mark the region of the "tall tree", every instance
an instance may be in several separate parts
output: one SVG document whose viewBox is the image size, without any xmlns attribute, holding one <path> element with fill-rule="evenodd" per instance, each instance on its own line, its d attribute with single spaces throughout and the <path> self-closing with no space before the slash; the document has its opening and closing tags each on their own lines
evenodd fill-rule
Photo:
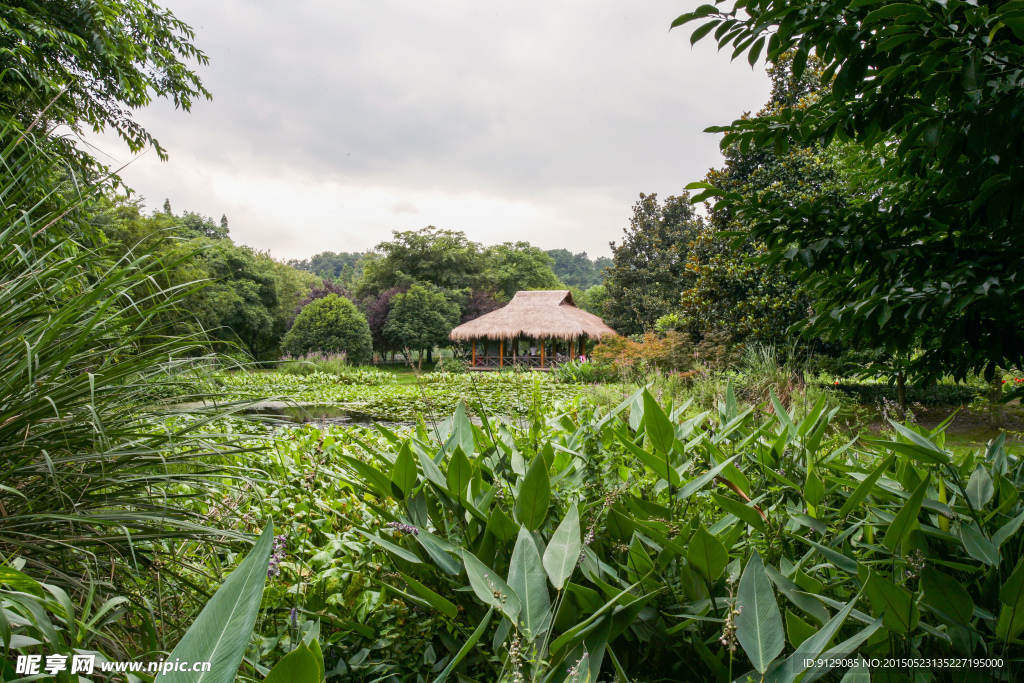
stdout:
<svg viewBox="0 0 1024 683">
<path fill-rule="evenodd" d="M 520 290 L 558 289 L 563 286 L 552 269 L 552 259 L 546 252 L 524 241 L 513 243 L 509 242 L 488 247 L 483 254 L 486 260 L 486 276 L 493 291 L 509 300 Z"/>
<path fill-rule="evenodd" d="M 26 124 L 41 117 L 43 130 L 52 130 L 62 123 L 78 133 L 111 129 L 135 152 L 152 145 L 162 159 L 167 157 L 163 146 L 132 116 L 133 110 L 149 105 L 154 97 L 170 99 L 177 108 L 188 111 L 196 99 L 210 96 L 191 66 L 207 64 L 207 58 L 192 42 L 195 35 L 189 26 L 151 0 L 23 0 L 0 3 L 0 116 Z M 64 147 L 67 153 L 81 156 L 70 142 Z"/>
<path fill-rule="evenodd" d="M 704 222 L 694 212 L 686 192 L 678 196 L 671 196 L 660 205 L 655 194 L 641 194 L 621 245 L 611 242 L 613 254 L 612 266 L 605 271 L 605 296 L 604 311 L 606 322 L 622 334 L 636 334 L 652 329 L 659 318 L 675 310 L 681 292 L 689 278 L 685 268 L 690 245 Z"/>
<path fill-rule="evenodd" d="M 566 249 L 555 249 L 546 251 L 553 261 L 552 268 L 559 279 L 567 285 L 577 287 L 583 290 L 602 283 L 604 270 L 611 265 L 611 259 L 607 257 L 599 257 L 592 261 L 586 252 L 573 253 Z"/>
<path fill-rule="evenodd" d="M 766 47 L 769 61 L 795 50 L 793 71 L 799 77 L 810 55 L 817 54 L 824 64 L 822 81 L 831 85 L 815 102 L 784 107 L 774 114 L 740 120 L 716 130 L 726 133 L 721 144 L 784 150 L 794 141 L 804 145 L 849 140 L 859 145 L 865 172 L 860 179 L 867 200 L 838 207 L 821 197 L 793 206 L 778 198 L 747 198 L 710 187 L 703 195 L 720 196 L 751 224 L 751 234 L 767 243 L 767 261 L 781 263 L 811 288 L 818 303 L 804 330 L 906 355 L 921 348 L 908 367 L 923 379 L 950 373 L 961 379 L 974 370 L 995 379 L 997 367 L 1024 364 L 1024 81 L 1024 20 L 1018 3 L 876 3 L 846 0 L 823 4 L 804 0 L 765 0 L 755 4 L 737 1 L 703 6 L 678 18 L 672 26 L 698 21 L 692 42 L 714 30 L 717 43 L 754 64 Z"/>
<path fill-rule="evenodd" d="M 689 252 L 686 270 L 693 275 L 690 285 L 682 291 L 675 326 L 699 338 L 711 332 L 733 344 L 749 341 L 786 345 L 792 338 L 789 327 L 807 318 L 813 301 L 798 281 L 775 264 L 770 264 L 756 258 L 767 252 L 764 243 L 751 235 L 749 223 L 726 206 L 708 206 L 708 219 L 699 231 Z M 776 198 L 794 205 L 820 198 L 831 200 L 834 206 L 846 202 L 850 193 L 836 149 L 823 150 L 816 144 L 808 147 L 794 145 L 786 152 L 757 148 L 742 150 L 735 144 L 724 151 L 725 166 L 708 172 L 705 182 L 724 191 L 760 201 Z M 773 85 L 770 101 L 758 115 L 763 116 L 795 103 L 812 101 L 820 90 L 820 67 L 814 60 L 799 78 L 795 78 L 790 67 L 792 58 L 783 57 L 768 69 Z"/>
<path fill-rule="evenodd" d="M 419 350 L 422 365 L 422 351 L 426 351 L 430 363 L 433 347 L 446 344 L 449 332 L 459 323 L 459 307 L 440 292 L 420 285 L 412 285 L 406 292 L 395 295 L 391 301 L 391 308 L 384 329 L 385 335 L 399 347 Z"/>
<path fill-rule="evenodd" d="M 365 263 L 363 277 L 358 286 L 357 293 L 360 297 L 381 292 L 392 287 L 407 287 L 415 283 L 428 283 L 446 290 L 472 289 L 484 283 L 485 261 L 481 245 L 468 239 L 463 232 L 444 230 L 429 226 L 417 231 L 393 232 L 394 239 L 377 245 L 378 257 L 369 259 Z"/>
</svg>

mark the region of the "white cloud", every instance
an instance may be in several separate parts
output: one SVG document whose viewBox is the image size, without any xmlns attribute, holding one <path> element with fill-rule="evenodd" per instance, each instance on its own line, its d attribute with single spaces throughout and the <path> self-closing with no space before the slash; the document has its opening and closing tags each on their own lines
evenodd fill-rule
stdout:
<svg viewBox="0 0 1024 683">
<path fill-rule="evenodd" d="M 137 115 L 171 152 L 169 163 L 147 154 L 125 170 L 124 177 L 157 207 L 169 196 L 175 209 L 229 216 L 234 238 L 284 258 L 305 257 L 322 250 L 363 250 L 390 236 L 390 230 L 435 226 L 461 230 L 483 243 L 525 239 L 545 248 L 564 247 L 603 255 L 610 240 L 619 240 L 639 192 L 675 193 L 719 161 L 716 138 L 700 131 L 760 107 L 768 95 L 768 78 L 706 45 L 690 50 L 687 31 L 668 31 L 668 24 L 687 6 L 669 2 L 498 2 L 382 0 L 371 2 L 201 0 L 163 0 L 197 31 L 196 43 L 211 56 L 211 64 L 200 71 L 215 100 L 197 103 L 190 115 L 160 103 Z M 109 136 L 100 143 L 105 150 L 116 148 Z"/>
</svg>

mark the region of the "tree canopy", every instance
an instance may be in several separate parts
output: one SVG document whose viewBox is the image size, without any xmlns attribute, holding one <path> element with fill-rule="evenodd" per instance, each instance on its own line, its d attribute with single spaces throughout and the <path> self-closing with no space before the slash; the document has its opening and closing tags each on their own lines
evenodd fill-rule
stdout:
<svg viewBox="0 0 1024 683">
<path fill-rule="evenodd" d="M 605 321 L 623 335 L 637 334 L 652 329 L 658 319 L 676 309 L 680 293 L 689 277 L 685 267 L 690 245 L 703 223 L 690 204 L 689 195 L 685 192 L 659 203 L 655 194 L 641 194 L 621 245 L 611 244 L 613 255 L 612 264 L 605 272 Z"/>
<path fill-rule="evenodd" d="M 152 145 L 163 159 L 167 153 L 149 131 L 133 118 L 132 110 L 148 105 L 155 96 L 172 100 L 176 108 L 188 111 L 196 99 L 210 97 L 191 65 L 207 64 L 207 57 L 192 42 L 194 34 L 189 26 L 151 0 L 26 0 L 0 3 L 0 116 L 27 124 L 41 116 L 46 131 L 61 123 L 77 131 L 113 129 L 133 152 Z M 69 144 L 66 151 L 75 149 Z"/>
<path fill-rule="evenodd" d="M 601 256 L 591 261 L 587 252 L 573 253 L 566 249 L 553 249 L 546 252 L 553 259 L 552 268 L 556 276 L 566 285 L 584 290 L 603 282 L 604 270 L 611 265 L 611 258 Z"/>
<path fill-rule="evenodd" d="M 807 318 L 813 299 L 794 277 L 777 266 L 758 258 L 767 252 L 764 243 L 751 235 L 749 222 L 724 203 L 708 207 L 708 219 L 700 228 L 689 251 L 686 269 L 693 276 L 681 293 L 679 309 L 670 325 L 690 333 L 697 341 L 712 332 L 732 344 L 750 341 L 786 346 L 794 339 L 789 328 Z M 821 198 L 836 205 L 846 202 L 849 194 L 838 146 L 823 151 L 818 144 L 792 146 L 785 152 L 755 147 L 743 151 L 735 144 L 724 150 L 725 166 L 709 171 L 704 182 L 752 201 L 771 197 L 793 205 Z M 791 59 L 786 55 L 768 69 L 774 87 L 769 101 L 759 115 L 768 115 L 782 107 L 814 98 L 820 90 L 820 66 L 814 61 L 797 79 L 790 70 Z"/>
<path fill-rule="evenodd" d="M 798 78 L 812 54 L 823 62 L 822 81 L 831 85 L 813 102 L 798 102 L 767 115 L 742 119 L 712 130 L 724 132 L 722 147 L 771 148 L 784 154 L 794 142 L 806 146 L 846 140 L 859 146 L 860 185 L 865 200 L 840 206 L 820 197 L 793 205 L 778 197 L 746 197 L 705 184 L 698 199 L 718 195 L 751 225 L 751 233 L 768 246 L 766 261 L 780 263 L 813 290 L 817 305 L 804 331 L 906 354 L 920 348 L 909 369 L 923 379 L 949 373 L 961 379 L 974 370 L 993 378 L 997 367 L 1024 363 L 1024 229 L 1024 15 L 1018 2 L 980 4 L 964 2 L 883 4 L 846 0 L 822 4 L 801 0 L 765 0 L 704 5 L 674 21 L 673 27 L 697 21 L 692 43 L 713 32 L 718 45 L 755 63 L 763 52 L 771 62 L 793 50 L 793 70 Z"/>
<path fill-rule="evenodd" d="M 383 330 L 386 337 L 400 348 L 429 351 L 436 346 L 447 343 L 448 334 L 459 322 L 459 306 L 450 301 L 440 291 L 434 291 L 421 285 L 412 285 L 406 292 L 395 294 L 390 302 L 390 311 Z"/>
<path fill-rule="evenodd" d="M 378 254 L 366 260 L 364 267 L 364 274 L 357 290 L 358 295 L 376 294 L 393 287 L 407 287 L 414 283 L 429 283 L 439 288 L 454 290 L 476 288 L 483 283 L 485 264 L 481 245 L 468 239 L 464 233 L 429 226 L 417 231 L 394 231 L 392 240 L 379 243 L 376 248 Z"/>
<path fill-rule="evenodd" d="M 546 252 L 523 241 L 514 243 L 508 242 L 488 247 L 484 253 L 486 264 L 486 276 L 490 289 L 508 301 L 520 290 L 559 289 L 563 286 L 552 269 L 552 259 Z"/>
<path fill-rule="evenodd" d="M 284 338 L 283 345 L 286 352 L 294 356 L 302 356 L 312 352 L 335 353 L 345 353 L 349 364 L 358 365 L 369 362 L 372 352 L 370 331 L 365 317 L 349 299 L 331 294 L 314 301 L 302 309 Z"/>
</svg>

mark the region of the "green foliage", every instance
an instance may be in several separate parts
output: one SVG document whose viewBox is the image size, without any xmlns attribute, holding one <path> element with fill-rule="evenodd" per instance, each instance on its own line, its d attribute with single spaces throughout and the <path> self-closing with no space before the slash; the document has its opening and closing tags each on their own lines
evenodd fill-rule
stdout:
<svg viewBox="0 0 1024 683">
<path fill-rule="evenodd" d="M 357 252 L 343 252 L 337 253 L 326 250 L 307 259 L 297 260 L 289 260 L 287 264 L 295 268 L 315 275 L 326 280 L 330 280 L 347 284 L 351 284 L 362 276 L 362 270 L 365 254 Z"/>
<path fill-rule="evenodd" d="M 546 252 L 552 259 L 552 268 L 556 276 L 561 282 L 570 287 L 586 290 L 602 284 L 604 277 L 604 272 L 611 264 L 611 258 L 601 256 L 591 261 L 586 252 L 573 253 L 566 249 L 553 249 Z"/>
<path fill-rule="evenodd" d="M 192 425 L 170 420 L 176 414 L 152 399 L 153 384 L 178 385 L 190 393 L 193 382 L 177 378 L 200 362 L 208 349 L 199 339 L 174 336 L 172 325 L 184 300 L 200 283 L 186 283 L 173 290 L 159 287 L 173 265 L 145 255 L 112 262 L 70 239 L 79 229 L 60 220 L 62 211 L 31 215 L 28 210 L 38 190 L 30 170 L 55 163 L 52 157 L 26 137 L 2 151 L 5 160 L 20 149 L 29 155 L 16 175 L 7 164 L 0 185 L 5 201 L 0 219 L 0 364 L 0 503 L 6 519 L 0 540 L 6 557 L 20 555 L 31 571 L 47 576 L 49 582 L 81 586 L 84 576 L 128 572 L 142 538 L 203 532 L 179 498 L 221 488 L 212 475 L 223 467 L 215 456 L 242 448 L 238 439 L 222 435 L 221 440 L 196 430 L 216 413 L 199 410 Z M 160 555 L 162 549 L 149 547 L 145 552 Z M 203 401 L 203 393 L 183 399 Z"/>
<path fill-rule="evenodd" d="M 511 299 L 517 291 L 528 290 L 559 289 L 563 286 L 552 269 L 552 258 L 542 250 L 527 243 L 521 241 L 514 243 L 509 242 L 488 247 L 485 251 L 488 284 L 492 290 L 507 300 Z"/>
<path fill-rule="evenodd" d="M 255 624 L 263 595 L 274 532 L 273 524 L 268 524 L 253 548 L 217 590 L 167 658 L 190 662 L 211 662 L 210 672 L 187 672 L 173 671 L 161 675 L 170 683 L 229 683 L 234 681 L 249 641 L 249 637 Z"/>
<path fill-rule="evenodd" d="M 327 353 L 344 353 L 349 363 L 357 365 L 369 362 L 371 353 L 371 343 L 369 327 L 364 316 L 348 299 L 332 294 L 316 300 L 304 307 L 283 339 L 282 346 L 289 354 L 300 356 L 316 351 Z"/>
<path fill-rule="evenodd" d="M 770 680 L 793 681 L 806 671 L 805 658 L 1002 656 L 1002 671 L 977 671 L 983 676 L 1014 676 L 1011 661 L 1021 647 L 1024 570 L 1012 571 L 1021 553 L 1021 465 L 998 442 L 960 462 L 943 449 L 943 433 L 896 425 L 896 435 L 866 444 L 846 441 L 829 426 L 837 411 L 819 401 L 804 414 L 785 410 L 773 396 L 774 415 L 744 410 L 730 388 L 714 411 L 683 419 L 683 408 L 660 405 L 643 390 L 608 412 L 579 409 L 548 414 L 531 425 L 470 423 L 460 410 L 435 431 L 419 429 L 411 436 L 387 435 L 387 446 L 367 444 L 366 461 L 386 478 L 389 460 L 403 460 L 399 497 L 350 462 L 350 480 L 394 519 L 392 541 L 380 536 L 374 551 L 404 577 L 379 581 L 401 596 L 431 596 L 418 604 L 463 626 L 446 671 L 481 680 L 511 681 L 520 676 L 561 682 L 584 654 L 593 677 L 616 672 L 632 680 L 742 680 L 744 671 L 768 672 Z M 964 485 L 966 474 L 983 471 L 994 484 L 988 494 L 981 473 Z M 809 477 L 827 483 L 815 492 L 803 484 Z M 500 625 L 489 625 L 494 613 L 505 615 Z M 807 676 L 829 673 L 816 667 Z"/>
<path fill-rule="evenodd" d="M 446 343 L 449 334 L 459 321 L 459 308 L 442 293 L 430 290 L 420 285 L 414 285 L 406 292 L 395 295 L 392 300 L 391 309 L 384 327 L 384 334 L 399 347 L 420 350 L 427 350 Z"/>
<path fill-rule="evenodd" d="M 256 360 L 268 360 L 279 356 L 281 341 L 300 303 L 320 281 L 316 277 L 273 259 L 267 254 L 234 244 L 228 236 L 226 217 L 219 227 L 213 220 L 191 212 L 176 216 L 168 210 L 143 216 L 140 202 L 117 197 L 100 197 L 92 211 L 90 223 L 102 233 L 105 242 L 100 249 L 109 260 L 144 254 L 164 259 L 166 267 L 161 274 L 161 284 L 167 287 L 181 287 L 192 281 L 209 280 L 206 287 L 191 287 L 182 308 L 188 315 L 175 317 L 174 330 L 180 334 L 204 332 L 224 350 L 238 343 Z"/>
<path fill-rule="evenodd" d="M 414 382 L 397 382 L 394 374 L 377 370 L 354 369 L 343 377 L 320 372 L 304 376 L 272 372 L 235 372 L 216 376 L 223 397 L 237 400 L 285 397 L 296 402 L 314 405 L 356 403 L 355 412 L 377 420 L 413 422 L 420 418 L 431 420 L 455 410 L 460 401 L 469 401 L 477 410 L 486 409 L 489 413 L 517 419 L 530 414 L 540 404 L 557 404 L 578 398 L 584 388 L 578 385 L 557 383 L 546 374 L 513 372 L 475 373 L 429 373 L 413 377 Z"/>
<path fill-rule="evenodd" d="M 155 96 L 171 100 L 177 108 L 188 111 L 196 97 L 211 97 L 188 63 L 205 64 L 208 58 L 192 44 L 193 32 L 189 26 L 150 0 L 95 0 L 86 7 L 67 0 L 41 2 L 23 2 L 0 5 L 0 17 L 5 47 L 0 58 L 0 114 L 5 120 L 17 118 L 25 125 L 41 116 L 46 131 L 65 124 L 81 135 L 86 129 L 113 129 L 134 153 L 152 144 L 162 159 L 167 154 L 152 135 L 131 117 L 131 111 L 150 104 Z M 80 156 L 72 142 L 60 145 L 65 155 Z"/>
<path fill-rule="evenodd" d="M 691 244 L 704 222 L 694 213 L 686 192 L 679 196 L 670 197 L 660 205 L 655 194 L 641 194 L 621 245 L 611 244 L 613 255 L 612 264 L 605 271 L 605 291 L 604 316 L 607 323 L 623 335 L 637 334 L 652 330 L 657 319 L 676 309 L 680 291 L 690 279 L 685 266 Z"/>
<path fill-rule="evenodd" d="M 712 187 L 697 198 L 720 195 L 726 207 L 750 226 L 750 234 L 767 245 L 766 263 L 779 263 L 814 293 L 815 313 L 804 327 L 805 334 L 845 340 L 857 347 L 878 347 L 903 356 L 922 348 L 909 364 L 910 373 L 929 379 L 951 374 L 959 380 L 982 371 L 990 381 L 998 368 L 1024 364 L 1024 334 L 1021 323 L 1021 222 L 1024 218 L 1024 157 L 1019 113 L 1024 100 L 1021 78 L 1023 32 L 1016 3 L 978 6 L 967 2 L 878 4 L 853 0 L 821 5 L 770 0 L 755 7 L 744 3 L 708 4 L 675 20 L 673 26 L 699 21 L 693 42 L 714 31 L 715 42 L 754 63 L 763 52 L 772 63 L 792 51 L 794 75 L 799 78 L 813 53 L 822 59 L 822 82 L 830 84 L 815 100 L 790 103 L 776 111 L 711 130 L 725 133 L 721 146 L 786 152 L 789 147 L 848 141 L 856 147 L 854 183 L 858 200 L 838 205 L 827 196 L 796 203 L 781 197 L 757 199 Z"/>
<path fill-rule="evenodd" d="M 361 297 L 371 294 L 377 294 L 394 287 L 406 288 L 415 283 L 429 284 L 441 289 L 456 290 L 475 288 L 483 284 L 485 265 L 482 247 L 477 243 L 471 241 L 461 232 L 439 229 L 431 226 L 418 231 L 394 232 L 393 240 L 380 243 L 376 248 L 379 253 L 367 258 L 364 264 L 364 275 L 357 288 L 357 294 Z"/>
</svg>

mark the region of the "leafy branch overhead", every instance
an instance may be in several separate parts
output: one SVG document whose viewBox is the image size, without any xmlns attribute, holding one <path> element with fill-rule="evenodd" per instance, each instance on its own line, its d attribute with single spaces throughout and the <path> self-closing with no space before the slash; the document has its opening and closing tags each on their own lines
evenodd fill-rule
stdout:
<svg viewBox="0 0 1024 683">
<path fill-rule="evenodd" d="M 826 196 L 794 202 L 780 196 L 746 197 L 714 183 L 694 184 L 697 200 L 715 197 L 750 226 L 750 234 L 768 245 L 764 262 L 781 264 L 810 289 L 817 301 L 804 332 L 905 353 L 922 348 L 909 369 L 926 378 L 948 372 L 961 379 L 974 370 L 993 378 L 996 366 L 1009 367 L 1024 360 L 1020 301 L 1024 210 L 1024 164 L 1022 114 L 1024 102 L 1024 8 L 1017 1 L 985 6 L 961 1 L 890 3 L 856 0 L 823 3 L 742 0 L 702 6 L 676 19 L 672 27 L 693 24 L 692 43 L 709 37 L 735 58 L 745 56 L 752 65 L 763 56 L 774 64 L 790 58 L 796 79 L 813 59 L 820 63 L 823 90 L 816 96 L 709 131 L 723 133 L 722 148 L 763 149 L 784 155 L 791 146 L 852 144 L 845 163 L 854 182 L 848 202 L 838 205 Z"/>
</svg>

